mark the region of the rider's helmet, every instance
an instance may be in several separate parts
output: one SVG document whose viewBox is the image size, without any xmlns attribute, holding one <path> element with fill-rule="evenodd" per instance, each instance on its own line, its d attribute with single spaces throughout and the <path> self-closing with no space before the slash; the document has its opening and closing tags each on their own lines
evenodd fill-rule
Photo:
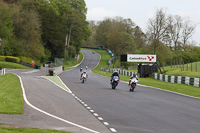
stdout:
<svg viewBox="0 0 200 133">
<path fill-rule="evenodd" d="M 115 68 L 114 72 L 118 72 Z"/>
<path fill-rule="evenodd" d="M 136 75 L 137 74 L 133 73 L 132 77 L 136 77 Z"/>
<path fill-rule="evenodd" d="M 84 70 L 83 73 L 86 73 L 86 70 Z"/>
</svg>

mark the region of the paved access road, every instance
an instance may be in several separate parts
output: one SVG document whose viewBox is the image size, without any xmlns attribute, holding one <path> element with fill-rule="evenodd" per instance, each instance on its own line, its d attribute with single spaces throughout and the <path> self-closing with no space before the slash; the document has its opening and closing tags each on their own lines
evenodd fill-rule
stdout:
<svg viewBox="0 0 200 133">
<path fill-rule="evenodd" d="M 98 116 L 102 118 L 100 121 L 102 123 L 106 122 L 110 124 L 105 127 L 114 131 L 121 133 L 200 133 L 200 100 L 171 93 L 155 89 L 148 87 L 137 86 L 134 92 L 129 92 L 128 85 L 127 83 L 120 82 L 116 89 L 112 91 L 110 83 L 110 78 L 105 77 L 94 74 L 89 70 L 95 67 L 99 60 L 100 56 L 96 53 L 94 55 L 91 51 L 85 50 L 81 50 L 85 57 L 81 65 L 69 71 L 67 71 L 59 75 L 63 81 L 72 91 L 72 92 L 93 110 Z M 80 80 L 80 66 L 86 67 L 84 66 L 88 65 L 88 72 L 89 76 L 87 81 L 83 84 Z"/>
</svg>

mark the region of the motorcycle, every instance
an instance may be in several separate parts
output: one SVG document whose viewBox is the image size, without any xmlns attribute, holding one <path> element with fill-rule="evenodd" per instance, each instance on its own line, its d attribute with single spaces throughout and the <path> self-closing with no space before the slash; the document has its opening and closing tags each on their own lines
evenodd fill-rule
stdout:
<svg viewBox="0 0 200 133">
<path fill-rule="evenodd" d="M 119 80 L 119 77 L 118 76 L 114 76 L 112 80 L 111 86 L 112 84 L 112 89 L 115 89 L 118 84 Z"/>
<path fill-rule="evenodd" d="M 132 91 L 133 92 L 135 88 L 137 83 L 138 83 L 138 80 L 136 78 L 132 78 L 130 82 L 130 91 Z"/>
<path fill-rule="evenodd" d="M 87 75 L 88 74 L 84 73 L 83 72 L 82 76 L 81 80 L 82 78 L 82 82 L 83 84 L 86 80 Z"/>
</svg>

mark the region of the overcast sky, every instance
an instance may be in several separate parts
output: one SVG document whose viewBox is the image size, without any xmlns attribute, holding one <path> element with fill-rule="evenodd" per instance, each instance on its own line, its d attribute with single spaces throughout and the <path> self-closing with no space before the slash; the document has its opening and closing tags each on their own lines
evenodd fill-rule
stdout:
<svg viewBox="0 0 200 133">
<path fill-rule="evenodd" d="M 86 4 L 86 6 L 88 9 L 87 16 L 87 20 L 93 20 L 97 21 L 102 20 L 106 17 L 111 17 L 120 16 L 126 19 L 129 18 L 139 26 L 141 27 L 144 32 L 146 32 L 147 23 L 149 19 L 153 17 L 157 9 L 163 8 L 166 9 L 166 13 L 169 14 L 175 15 L 179 15 L 184 18 L 189 17 L 192 22 L 192 24 L 197 25 L 195 32 L 191 40 L 189 41 L 193 40 L 199 44 L 200 44 L 200 0 L 85 0 Z"/>
</svg>

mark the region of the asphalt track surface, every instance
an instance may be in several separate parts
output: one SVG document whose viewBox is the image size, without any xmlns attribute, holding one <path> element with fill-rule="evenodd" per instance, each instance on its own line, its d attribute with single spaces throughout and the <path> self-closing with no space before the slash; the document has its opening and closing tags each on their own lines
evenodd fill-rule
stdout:
<svg viewBox="0 0 200 133">
<path fill-rule="evenodd" d="M 18 115 L 0 114 L 0 124 L 12 126 L 12 127 L 33 128 L 50 129 L 68 131 L 75 133 L 96 133 L 101 132 L 110 133 L 110 130 L 104 125 L 78 101 L 74 97 L 71 93 L 69 93 L 58 87 L 48 80 L 40 76 L 45 75 L 45 68 L 39 70 L 31 70 L 7 69 L 7 72 L 14 73 L 20 76 L 23 83 L 23 87 L 26 95 L 24 107 L 24 114 Z M 27 97 L 27 102 L 26 100 Z"/>
<path fill-rule="evenodd" d="M 200 100 L 193 98 L 172 93 L 156 89 L 151 87 L 147 87 L 138 85 L 133 93 L 129 91 L 128 84 L 124 82 L 120 82 L 116 89 L 116 90 L 111 89 L 110 78 L 106 77 L 100 76 L 91 72 L 90 70 L 95 67 L 98 62 L 100 57 L 97 53 L 93 54 L 90 50 L 81 50 L 84 55 L 84 61 L 77 67 L 69 71 L 64 72 L 59 75 L 65 84 L 70 88 L 73 93 L 93 110 L 96 114 L 104 120 L 98 120 L 102 123 L 106 122 L 110 124 L 105 126 L 109 129 L 113 129 L 120 133 L 200 133 Z M 88 68 L 87 72 L 89 76 L 87 80 L 83 85 L 80 80 L 80 66 L 83 66 L 84 69 L 87 64 Z"/>
</svg>

